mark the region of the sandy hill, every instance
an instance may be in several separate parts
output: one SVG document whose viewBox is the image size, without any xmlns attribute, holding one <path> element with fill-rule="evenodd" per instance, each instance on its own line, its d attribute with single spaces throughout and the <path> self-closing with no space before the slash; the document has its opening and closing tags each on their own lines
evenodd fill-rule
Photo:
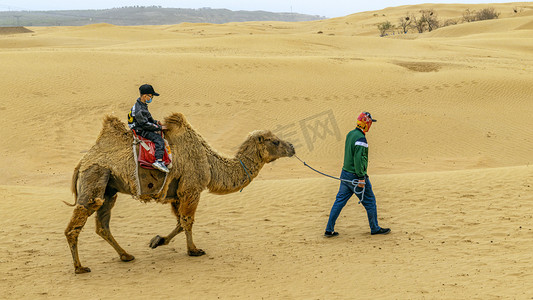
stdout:
<svg viewBox="0 0 533 300">
<path fill-rule="evenodd" d="M 7 25 L 18 24 L 26 26 L 80 26 L 104 22 L 110 23 L 123 26 L 140 25 L 150 25 L 173 24 L 184 22 L 191 22 L 195 23 L 204 22 L 214 23 L 218 24 L 230 22 L 241 22 L 259 20 L 296 22 L 301 21 L 308 21 L 324 19 L 324 17 L 293 13 L 258 11 L 243 11 L 245 10 L 234 11 L 226 9 L 219 9 L 206 7 L 198 9 L 174 8 L 170 8 L 158 6 L 142 6 L 136 5 L 106 9 L 69 10 L 25 11 L 0 11 L 0 25 Z"/>
<path fill-rule="evenodd" d="M 15 27 L 0 27 L 0 35 L 6 35 L 24 33 L 28 33 L 33 31 L 21 26 L 17 26 Z"/>
<path fill-rule="evenodd" d="M 79 27 L 31 27 L 32 34 L 0 35 L 3 86 L 7 89 L 0 107 L 2 117 L 1 136 L 0 231 L 0 288 L 5 299 L 38 298 L 251 298 L 342 299 L 365 298 L 511 298 L 528 299 L 532 298 L 531 251 L 533 236 L 533 130 L 533 38 L 533 8 L 527 3 L 492 4 L 501 14 L 500 19 L 448 26 L 429 33 L 380 38 L 375 24 L 429 7 L 445 18 L 460 17 L 465 8 L 480 9 L 487 5 L 430 5 L 404 6 L 321 21 L 296 23 L 264 22 L 120 27 L 103 23 Z M 370 236 L 364 210 L 352 199 L 341 214 L 336 229 L 342 234 L 334 240 L 321 237 L 339 182 L 316 175 L 295 159 L 282 159 L 266 166 L 255 182 L 241 192 L 225 196 L 204 194 L 196 215 L 195 242 L 209 254 L 199 259 L 185 255 L 184 235 L 178 237 L 168 246 L 150 250 L 147 243 L 156 234 L 168 234 L 176 222 L 167 206 L 140 203 L 120 194 L 111 222 L 115 238 L 137 258 L 133 263 L 122 263 L 108 244 L 95 234 L 92 216 L 80 237 L 80 257 L 94 272 L 75 277 L 63 231 L 73 210 L 60 201 L 72 201 L 69 188 L 72 169 L 98 136 L 104 115 L 113 114 L 124 120 L 136 98 L 138 85 L 150 82 L 161 95 L 149 107 L 157 120 L 173 112 L 183 112 L 193 126 L 220 152 L 232 155 L 251 130 L 268 128 L 296 145 L 297 154 L 314 167 L 337 176 L 342 166 L 345 133 L 354 128 L 357 113 L 369 110 L 378 121 L 367 136 L 370 146 L 370 173 L 377 198 L 380 224 L 392 228 L 391 236 Z"/>
</svg>

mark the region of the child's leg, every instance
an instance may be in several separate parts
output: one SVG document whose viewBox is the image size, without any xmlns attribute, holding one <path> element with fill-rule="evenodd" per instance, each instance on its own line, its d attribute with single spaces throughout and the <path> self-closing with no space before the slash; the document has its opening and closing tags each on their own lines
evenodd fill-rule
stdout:
<svg viewBox="0 0 533 300">
<path fill-rule="evenodd" d="M 165 144 L 163 139 L 161 135 L 157 133 L 153 132 L 143 132 L 142 136 L 154 142 L 155 148 L 155 155 L 156 159 L 160 161 L 163 159 Z"/>
</svg>

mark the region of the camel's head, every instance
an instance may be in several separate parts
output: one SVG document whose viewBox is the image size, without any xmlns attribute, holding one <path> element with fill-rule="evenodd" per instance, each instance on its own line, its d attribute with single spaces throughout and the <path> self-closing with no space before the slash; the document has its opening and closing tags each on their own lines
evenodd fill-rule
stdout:
<svg viewBox="0 0 533 300">
<path fill-rule="evenodd" d="M 270 131 L 258 131 L 252 132 L 251 137 L 252 140 L 255 141 L 258 150 L 265 163 L 268 163 L 282 157 L 291 157 L 295 154 L 295 150 L 293 145 L 289 142 L 282 140 L 275 135 Z"/>
</svg>

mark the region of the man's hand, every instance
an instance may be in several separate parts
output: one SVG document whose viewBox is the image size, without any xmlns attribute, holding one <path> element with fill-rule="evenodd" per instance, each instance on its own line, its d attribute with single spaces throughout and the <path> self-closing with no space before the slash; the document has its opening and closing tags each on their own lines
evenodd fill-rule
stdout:
<svg viewBox="0 0 533 300">
<path fill-rule="evenodd" d="M 167 126 L 163 125 L 161 125 L 162 130 L 166 130 L 167 128 Z"/>
<path fill-rule="evenodd" d="M 365 185 L 365 180 L 360 180 L 359 179 L 358 184 L 357 186 L 361 188 L 363 188 Z"/>
</svg>

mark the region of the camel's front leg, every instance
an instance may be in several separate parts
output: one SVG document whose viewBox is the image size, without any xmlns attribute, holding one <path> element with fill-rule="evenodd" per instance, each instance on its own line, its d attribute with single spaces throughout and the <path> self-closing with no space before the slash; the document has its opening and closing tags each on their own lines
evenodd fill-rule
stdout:
<svg viewBox="0 0 533 300">
<path fill-rule="evenodd" d="M 181 226 L 181 222 L 179 212 L 179 201 L 175 201 L 171 202 L 171 207 L 173 212 L 177 219 L 177 224 L 173 231 L 167 236 L 166 237 L 162 237 L 158 235 L 153 238 L 150 242 L 150 247 L 154 249 L 160 246 L 164 245 L 168 245 L 170 242 L 175 236 L 183 231 L 183 227 Z"/>
<path fill-rule="evenodd" d="M 187 240 L 188 256 L 201 256 L 206 254 L 203 250 L 196 248 L 196 247 L 193 241 L 192 232 L 192 228 L 194 221 L 194 217 L 199 201 L 200 193 L 196 193 L 182 200 L 181 200 L 179 208 L 180 220 L 181 225 L 185 231 Z"/>
</svg>

